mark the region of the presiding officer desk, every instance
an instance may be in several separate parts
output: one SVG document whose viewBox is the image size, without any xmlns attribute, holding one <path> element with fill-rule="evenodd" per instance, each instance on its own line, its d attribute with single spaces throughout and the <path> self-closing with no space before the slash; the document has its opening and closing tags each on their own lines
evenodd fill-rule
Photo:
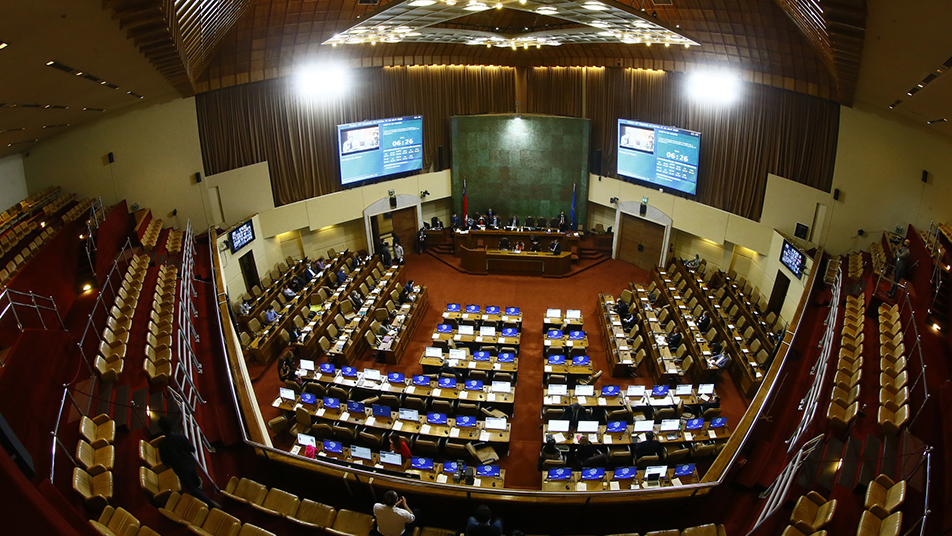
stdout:
<svg viewBox="0 0 952 536">
<path fill-rule="evenodd" d="M 580 235 L 576 232 L 563 233 L 556 230 L 530 230 L 524 227 L 499 229 L 483 228 L 476 228 L 465 230 L 456 229 L 453 234 L 454 244 L 454 251 L 455 255 L 461 255 L 461 248 L 475 249 L 479 248 L 492 249 L 499 249 L 499 243 L 502 238 L 509 238 L 511 248 L 518 241 L 524 242 L 528 249 L 532 235 L 538 237 L 543 251 L 547 251 L 548 243 L 555 239 L 560 240 L 563 251 L 571 252 L 572 247 L 579 247 Z"/>
<path fill-rule="evenodd" d="M 541 252 L 535 252 L 523 251 L 518 253 L 513 251 L 497 249 L 468 248 L 464 246 L 460 248 L 461 265 L 464 270 L 474 273 L 526 274 L 550 277 L 563 276 L 571 270 L 571 251 L 564 251 L 556 255 L 547 251 Z"/>
</svg>

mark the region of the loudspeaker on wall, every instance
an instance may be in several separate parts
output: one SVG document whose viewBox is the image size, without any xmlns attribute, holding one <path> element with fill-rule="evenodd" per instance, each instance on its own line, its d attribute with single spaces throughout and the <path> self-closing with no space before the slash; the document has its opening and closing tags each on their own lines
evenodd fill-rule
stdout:
<svg viewBox="0 0 952 536">
<path fill-rule="evenodd" d="M 201 183 L 202 181 L 202 176 L 201 172 L 196 172 L 195 175 L 195 179 L 196 183 Z"/>
<path fill-rule="evenodd" d="M 927 183 L 928 181 L 928 176 L 929 174 L 927 170 L 923 170 L 922 173 L 922 182 Z"/>
<path fill-rule="evenodd" d="M 833 199 L 835 200 L 839 200 L 840 194 L 840 190 L 837 188 L 835 188 L 833 192 Z"/>
<path fill-rule="evenodd" d="M 114 154 L 111 152 L 110 151 L 107 155 L 108 162 L 111 164 L 112 162 L 113 164 L 115 160 L 114 158 Z"/>
</svg>

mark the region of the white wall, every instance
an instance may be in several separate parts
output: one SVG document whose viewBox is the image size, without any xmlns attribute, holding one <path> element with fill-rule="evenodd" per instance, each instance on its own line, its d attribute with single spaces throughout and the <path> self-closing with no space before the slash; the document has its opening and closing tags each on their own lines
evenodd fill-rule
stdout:
<svg viewBox="0 0 952 536">
<path fill-rule="evenodd" d="M 233 254 L 226 244 L 228 237 L 228 230 L 220 233 L 217 244 L 221 263 L 223 268 L 225 285 L 231 302 L 237 302 L 242 293 L 248 292 L 241 271 L 238 259 L 248 253 L 253 252 L 259 278 L 263 278 L 279 262 L 285 258 L 281 245 L 281 240 L 274 237 L 264 237 L 259 217 L 255 215 L 251 219 L 254 228 L 255 238 L 252 242 Z"/>
<path fill-rule="evenodd" d="M 126 198 L 130 207 L 137 203 L 143 208 L 151 208 L 154 215 L 164 220 L 166 226 L 184 227 L 189 218 L 197 231 L 208 227 L 204 199 L 204 185 L 195 183 L 194 174 L 203 170 L 194 98 L 188 98 L 140 105 L 105 115 L 101 119 L 75 127 L 34 147 L 23 161 L 29 191 L 34 192 L 51 185 L 61 185 L 66 192 L 74 192 L 81 197 L 102 196 L 104 203 L 111 204 Z M 108 163 L 107 154 L 114 153 L 115 163 Z M 168 214 L 175 208 L 179 216 L 175 219 Z"/>
<path fill-rule="evenodd" d="M 28 197 L 28 192 L 23 164 L 23 159 L 21 153 L 0 158 L 0 211 L 10 207 Z"/>
</svg>

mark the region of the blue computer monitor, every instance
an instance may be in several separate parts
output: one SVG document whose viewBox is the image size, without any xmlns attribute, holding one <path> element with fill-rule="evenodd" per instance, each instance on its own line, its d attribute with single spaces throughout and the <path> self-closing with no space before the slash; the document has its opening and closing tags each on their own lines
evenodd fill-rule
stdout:
<svg viewBox="0 0 952 536">
<path fill-rule="evenodd" d="M 487 306 L 486 309 L 486 314 L 497 315 L 500 311 L 500 307 L 496 306 Z"/>
<path fill-rule="evenodd" d="M 694 419 L 689 419 L 685 424 L 685 430 L 695 430 L 700 429 L 703 425 L 704 420 L 700 418 L 696 418 Z"/>
<path fill-rule="evenodd" d="M 503 328 L 502 331 L 502 336 L 509 337 L 514 337 L 518 335 L 518 330 L 515 328 L 510 328 Z"/>
<path fill-rule="evenodd" d="M 585 355 L 583 356 L 574 356 L 572 359 L 572 366 L 585 366 L 589 365 L 590 361 L 589 356 Z"/>
<path fill-rule="evenodd" d="M 584 468 L 581 473 L 581 480 L 600 480 L 604 479 L 605 475 L 605 468 Z"/>
<path fill-rule="evenodd" d="M 455 422 L 456 426 L 466 428 L 472 428 L 476 426 L 477 422 L 476 418 L 473 416 L 469 416 L 461 415 L 456 417 Z"/>
<path fill-rule="evenodd" d="M 483 380 L 466 380 L 464 385 L 464 389 L 468 391 L 481 391 L 483 388 Z"/>
<path fill-rule="evenodd" d="M 619 467 L 614 470 L 613 476 L 613 480 L 633 479 L 636 475 L 637 471 L 637 467 Z"/>
<path fill-rule="evenodd" d="M 551 329 L 547 331 L 546 336 L 547 339 L 561 339 L 563 335 L 561 330 L 555 329 Z"/>
<path fill-rule="evenodd" d="M 473 354 L 473 361 L 489 361 L 491 358 L 489 351 L 478 351 Z"/>
<path fill-rule="evenodd" d="M 609 421 L 606 426 L 606 432 L 618 433 L 623 432 L 627 429 L 627 423 L 624 421 Z"/>
<path fill-rule="evenodd" d="M 415 386 L 429 386 L 431 380 L 428 376 L 422 375 L 414 375 L 412 378 L 412 384 Z"/>
<path fill-rule="evenodd" d="M 718 428 L 726 426 L 727 420 L 725 417 L 717 417 L 712 420 L 709 426 L 709 430 L 710 429 Z"/>
<path fill-rule="evenodd" d="M 336 370 L 335 365 L 328 363 L 322 363 L 319 367 L 319 372 L 326 374 L 334 374 Z"/>
<path fill-rule="evenodd" d="M 571 468 L 563 467 L 557 468 L 548 469 L 546 477 L 549 481 L 567 480 L 572 477 L 572 472 Z"/>
<path fill-rule="evenodd" d="M 620 386 L 616 385 L 607 385 L 602 387 L 601 391 L 601 395 L 605 397 L 614 396 L 618 396 L 620 393 Z"/>
<path fill-rule="evenodd" d="M 482 311 L 481 310 L 480 306 L 476 305 L 467 305 L 466 308 L 466 313 L 479 313 Z"/>
<path fill-rule="evenodd" d="M 666 385 L 656 385 L 652 387 L 651 396 L 666 396 L 669 391 L 669 387 Z"/>
<path fill-rule="evenodd" d="M 338 454 L 342 454 L 343 450 L 343 446 L 341 442 L 330 440 L 323 440 L 323 451 Z"/>
<path fill-rule="evenodd" d="M 455 378 L 447 377 L 442 377 L 438 380 L 438 384 L 440 388 L 444 388 L 451 389 L 456 388 L 457 382 Z"/>
<path fill-rule="evenodd" d="M 569 338 L 571 340 L 580 340 L 584 339 L 586 335 L 584 331 L 576 330 L 570 331 Z"/>
<path fill-rule="evenodd" d="M 323 397 L 323 407 L 327 409 L 339 409 L 340 403 L 339 399 L 330 397 Z"/>
<path fill-rule="evenodd" d="M 518 307 L 506 307 L 505 310 L 506 315 L 516 315 L 520 314 L 520 308 Z"/>
<path fill-rule="evenodd" d="M 357 369 L 353 367 L 342 367 L 341 371 L 343 376 L 350 378 L 356 378 L 358 373 Z"/>
<path fill-rule="evenodd" d="M 480 477 L 498 477 L 500 474 L 500 467 L 496 465 L 484 465 L 476 468 L 476 475 Z"/>
<path fill-rule="evenodd" d="M 458 462 L 452 461 L 447 461 L 443 463 L 442 469 L 443 473 L 451 474 L 456 473 L 459 466 Z M 467 464 L 463 463 L 461 469 L 465 472 Z"/>
<path fill-rule="evenodd" d="M 565 365 L 565 355 L 549 355 L 546 362 L 550 365 Z"/>
<path fill-rule="evenodd" d="M 388 375 L 388 381 L 391 383 L 405 383 L 405 376 L 403 373 L 395 372 L 389 372 Z"/>
<path fill-rule="evenodd" d="M 427 423 L 430 424 L 445 425 L 447 422 L 447 415 L 444 413 L 430 412 L 432 413 L 427 413 Z"/>
<path fill-rule="evenodd" d="M 692 475 L 695 471 L 695 466 L 694 462 L 689 464 L 679 465 L 676 466 L 674 474 L 675 477 L 685 476 Z"/>
<path fill-rule="evenodd" d="M 414 469 L 428 471 L 432 470 L 434 465 L 433 460 L 429 458 L 419 457 L 411 457 L 411 468 Z"/>
<path fill-rule="evenodd" d="M 317 401 L 316 395 L 309 393 L 301 393 L 301 400 L 303 404 L 316 405 Z"/>
<path fill-rule="evenodd" d="M 510 352 L 502 352 L 497 357 L 497 362 L 502 363 L 510 363 L 514 362 L 515 358 L 515 354 Z"/>
<path fill-rule="evenodd" d="M 348 411 L 354 413 L 364 413 L 365 407 L 364 403 L 353 401 L 347 401 L 347 407 Z"/>
<path fill-rule="evenodd" d="M 390 418 L 392 415 L 392 411 L 389 406 L 377 404 L 372 404 L 372 413 L 374 417 L 385 418 Z"/>
<path fill-rule="evenodd" d="M 449 303 L 451 304 L 447 304 L 446 309 L 447 312 L 458 312 L 462 309 L 461 308 L 460 304 L 456 303 Z"/>
<path fill-rule="evenodd" d="M 453 329 L 452 325 L 446 324 L 439 324 L 437 327 L 437 332 L 443 334 L 445 334 L 452 333 Z"/>
</svg>

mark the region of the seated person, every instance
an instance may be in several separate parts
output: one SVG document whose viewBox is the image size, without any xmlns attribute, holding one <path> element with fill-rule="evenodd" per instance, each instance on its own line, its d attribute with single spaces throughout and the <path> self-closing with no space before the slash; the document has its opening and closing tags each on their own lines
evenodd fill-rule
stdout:
<svg viewBox="0 0 952 536">
<path fill-rule="evenodd" d="M 607 454 L 602 453 L 591 443 L 587 434 L 579 436 L 578 443 L 574 448 L 573 459 L 573 464 L 576 468 L 589 467 L 604 467 L 607 463 Z"/>
<path fill-rule="evenodd" d="M 629 311 L 629 307 L 626 303 L 619 299 L 615 303 L 613 308 L 615 313 L 622 317 L 624 317 Z"/>
<path fill-rule="evenodd" d="M 530 235 L 530 247 L 529 251 L 534 252 L 541 252 L 541 244 L 539 238 L 535 235 Z"/>
<path fill-rule="evenodd" d="M 398 297 L 398 305 L 401 305 L 410 301 L 409 298 L 409 291 L 405 288 L 403 288 L 400 293 Z"/>
<path fill-rule="evenodd" d="M 305 287 L 306 283 L 304 279 L 299 276 L 295 275 L 292 279 L 289 285 L 294 292 L 300 292 Z"/>
<path fill-rule="evenodd" d="M 290 283 L 287 287 L 286 285 L 282 291 L 282 292 L 285 297 L 289 299 L 292 299 L 296 297 L 296 293 L 292 288 Z"/>
<path fill-rule="evenodd" d="M 700 263 L 699 255 L 695 254 L 694 258 L 686 261 L 684 261 L 684 265 L 689 269 L 694 270 L 699 267 Z"/>
<path fill-rule="evenodd" d="M 725 352 L 721 351 L 720 353 L 714 354 L 712 358 L 716 367 L 721 370 L 726 368 L 730 362 L 730 356 Z"/>
<path fill-rule="evenodd" d="M 706 333 L 709 328 L 711 324 L 711 320 L 708 314 L 707 310 L 702 310 L 701 314 L 698 318 L 696 322 L 698 329 L 701 333 Z"/>
<path fill-rule="evenodd" d="M 518 227 L 519 225 L 519 220 L 518 216 L 514 215 L 512 215 L 509 220 L 508 225 L 510 227 Z"/>
<path fill-rule="evenodd" d="M 500 239 L 499 244 L 499 249 L 502 250 L 509 250 L 510 246 L 509 240 L 508 237 L 504 237 Z"/>
<path fill-rule="evenodd" d="M 514 245 L 513 251 L 517 253 L 520 253 L 525 250 L 525 243 L 522 241 L 518 241 L 515 246 Z"/>
<path fill-rule="evenodd" d="M 542 471 L 544 461 L 549 460 L 557 460 L 561 462 L 565 462 L 562 452 L 558 447 L 554 438 L 549 436 L 544 444 L 540 453 L 537 465 L 537 470 Z"/>
<path fill-rule="evenodd" d="M 626 333 L 632 329 L 637 323 L 637 317 L 630 312 L 626 312 L 624 316 L 621 317 L 622 327 Z"/>
<path fill-rule="evenodd" d="M 249 301 L 243 301 L 239 306 L 239 310 L 241 315 L 246 316 L 250 313 L 252 307 Z"/>
<path fill-rule="evenodd" d="M 498 215 L 493 214 L 492 216 L 489 216 L 488 221 L 488 225 L 493 228 L 498 228 L 500 225 L 500 220 L 498 216 Z"/>
<path fill-rule="evenodd" d="M 355 309 L 359 309 L 362 305 L 364 300 L 360 294 L 357 289 L 353 289 L 350 294 L 350 299 Z"/>
<path fill-rule="evenodd" d="M 469 517 L 465 531 L 466 536 L 504 536 L 503 523 L 501 518 L 492 519 L 491 509 L 485 504 L 478 506 L 473 516 Z"/>
<path fill-rule="evenodd" d="M 557 255 L 561 254 L 562 250 L 560 240 L 556 239 L 551 242 L 549 246 L 549 250 L 553 255 Z"/>
<path fill-rule="evenodd" d="M 319 271 L 323 270 L 327 267 L 323 258 L 319 258 L 316 262 L 316 266 L 318 270 Z"/>
<path fill-rule="evenodd" d="M 580 420 L 589 420 L 591 417 L 591 410 L 582 406 L 576 402 L 565 408 L 561 416 L 561 420 L 568 420 L 570 423 L 570 430 L 574 430 Z"/>
<path fill-rule="evenodd" d="M 308 264 L 305 269 L 303 275 L 307 280 L 311 280 L 315 278 L 317 274 L 315 270 L 313 268 L 311 264 Z"/>
<path fill-rule="evenodd" d="M 342 267 L 337 274 L 338 282 L 341 286 L 342 285 L 346 282 L 347 278 L 347 274 Z"/>
<path fill-rule="evenodd" d="M 660 442 L 655 439 L 655 435 L 651 430 L 645 433 L 645 440 L 639 442 L 634 445 L 633 450 L 636 460 L 644 456 L 657 455 L 660 461 L 664 459 L 664 450 Z"/>
<path fill-rule="evenodd" d="M 266 312 L 266 319 L 269 324 L 274 322 L 278 319 L 278 315 L 275 311 L 273 307 L 269 307 Z"/>
<path fill-rule="evenodd" d="M 667 335 L 667 344 L 669 349 L 673 350 L 677 349 L 680 345 L 682 340 L 682 336 L 677 327 L 678 326 L 674 326 L 672 332 Z"/>
<path fill-rule="evenodd" d="M 441 220 L 436 216 L 432 216 L 430 223 L 431 229 L 436 230 L 442 230 L 443 228 L 443 224 Z"/>
</svg>

